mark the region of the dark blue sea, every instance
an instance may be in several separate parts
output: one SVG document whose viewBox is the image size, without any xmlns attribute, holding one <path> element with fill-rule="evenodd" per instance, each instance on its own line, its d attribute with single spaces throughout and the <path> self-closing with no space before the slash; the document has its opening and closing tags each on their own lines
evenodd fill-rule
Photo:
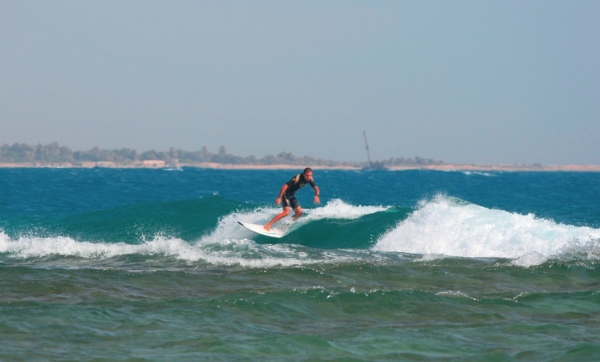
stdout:
<svg viewBox="0 0 600 362">
<path fill-rule="evenodd" d="M 542 172 L 331 171 L 315 169 L 314 176 L 322 194 L 320 206 L 312 204 L 314 192 L 307 186 L 296 194 L 306 213 L 295 223 L 288 218 L 277 225 L 289 230 L 282 239 L 267 238 L 242 228 L 236 221 L 265 223 L 281 210 L 273 203 L 282 185 L 301 170 L 140 169 L 74 169 L 26 168 L 0 170 L 0 360 L 5 361 L 251 361 L 378 360 L 433 361 L 600 361 L 600 173 Z"/>
</svg>

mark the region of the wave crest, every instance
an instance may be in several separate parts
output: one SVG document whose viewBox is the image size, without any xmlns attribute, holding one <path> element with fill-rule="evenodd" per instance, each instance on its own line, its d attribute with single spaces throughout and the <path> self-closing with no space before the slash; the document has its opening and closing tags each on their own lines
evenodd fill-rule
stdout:
<svg viewBox="0 0 600 362">
<path fill-rule="evenodd" d="M 422 201 L 414 212 L 381 237 L 372 249 L 376 251 L 389 251 L 431 255 L 441 255 L 461 257 L 495 257 L 513 259 L 513 263 L 524 266 L 537 265 L 549 259 L 586 250 L 587 254 L 594 258 L 600 254 L 598 243 L 600 239 L 600 229 L 561 224 L 550 220 L 539 218 L 532 214 L 525 215 L 499 210 L 486 208 L 444 195 L 437 195 L 433 199 Z"/>
</svg>

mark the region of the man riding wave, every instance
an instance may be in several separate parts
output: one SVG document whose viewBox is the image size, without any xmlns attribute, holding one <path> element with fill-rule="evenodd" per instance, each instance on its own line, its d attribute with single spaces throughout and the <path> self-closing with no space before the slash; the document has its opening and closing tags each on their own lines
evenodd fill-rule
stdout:
<svg viewBox="0 0 600 362">
<path fill-rule="evenodd" d="M 320 201 L 320 192 L 318 187 L 314 181 L 312 174 L 313 172 L 311 168 L 305 168 L 302 174 L 299 174 L 295 176 L 289 181 L 283 185 L 276 200 L 275 201 L 277 205 L 282 204 L 283 208 L 282 212 L 274 217 L 270 222 L 263 226 L 265 230 L 270 231 L 272 225 L 289 214 L 291 208 L 296 212 L 293 216 L 294 221 L 302 215 L 302 209 L 294 194 L 301 188 L 307 184 L 311 185 L 315 192 L 314 203 L 319 205 Z"/>
</svg>

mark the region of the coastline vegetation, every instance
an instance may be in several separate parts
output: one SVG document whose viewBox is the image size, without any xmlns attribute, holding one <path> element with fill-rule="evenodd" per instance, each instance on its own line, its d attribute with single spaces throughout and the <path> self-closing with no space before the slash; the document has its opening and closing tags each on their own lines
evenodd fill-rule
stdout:
<svg viewBox="0 0 600 362">
<path fill-rule="evenodd" d="M 190 165 L 206 163 L 212 163 L 234 165 L 277 165 L 281 164 L 302 166 L 307 165 L 337 167 L 369 167 L 369 162 L 355 162 L 326 160 L 307 156 L 296 156 L 289 152 L 282 152 L 276 155 L 267 155 L 261 158 L 253 156 L 239 156 L 228 153 L 225 146 L 221 146 L 217 153 L 211 153 L 205 145 L 200 151 L 188 151 L 172 148 L 167 151 L 159 151 L 151 150 L 140 153 L 136 150 L 127 148 L 108 150 L 97 147 L 84 151 L 75 151 L 68 147 L 54 142 L 49 144 L 28 145 L 23 143 L 5 144 L 0 147 L 0 163 L 27 164 L 37 165 L 70 164 L 74 165 L 92 162 L 98 163 L 107 162 L 122 166 L 135 165 L 145 161 L 154 160 L 164 161 L 166 165 L 174 166 L 179 165 Z M 384 167 L 399 166 L 416 166 L 443 165 L 445 162 L 419 157 L 412 158 L 398 157 L 376 162 Z"/>
</svg>

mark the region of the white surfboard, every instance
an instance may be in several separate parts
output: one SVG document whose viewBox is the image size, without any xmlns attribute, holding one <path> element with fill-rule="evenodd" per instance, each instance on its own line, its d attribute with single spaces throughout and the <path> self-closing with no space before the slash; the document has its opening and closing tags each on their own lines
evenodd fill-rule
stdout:
<svg viewBox="0 0 600 362">
<path fill-rule="evenodd" d="M 243 223 L 238 221 L 239 224 L 254 232 L 270 237 L 276 238 L 280 238 L 284 236 L 285 235 L 284 231 L 281 230 L 276 228 L 271 228 L 270 232 L 265 229 L 264 229 L 263 225 L 259 225 L 250 223 Z"/>
</svg>

